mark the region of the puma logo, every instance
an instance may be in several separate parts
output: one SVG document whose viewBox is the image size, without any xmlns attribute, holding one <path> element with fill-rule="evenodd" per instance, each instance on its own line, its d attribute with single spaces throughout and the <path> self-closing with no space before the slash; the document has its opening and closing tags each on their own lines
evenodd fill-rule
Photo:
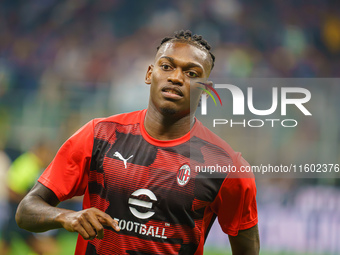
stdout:
<svg viewBox="0 0 340 255">
<path fill-rule="evenodd" d="M 132 155 L 126 159 L 124 159 L 122 155 L 117 151 L 116 151 L 113 156 L 118 158 L 123 161 L 125 168 L 127 168 L 127 161 L 134 156 Z"/>
</svg>

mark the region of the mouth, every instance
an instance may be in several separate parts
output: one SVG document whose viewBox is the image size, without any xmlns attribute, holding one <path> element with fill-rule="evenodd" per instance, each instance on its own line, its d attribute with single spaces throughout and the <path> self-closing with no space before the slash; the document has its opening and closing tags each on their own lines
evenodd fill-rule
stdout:
<svg viewBox="0 0 340 255">
<path fill-rule="evenodd" d="M 183 97 L 183 93 L 182 92 L 179 88 L 175 87 L 164 87 L 162 90 L 162 95 L 167 98 L 172 99 L 178 100 L 182 98 Z"/>
</svg>

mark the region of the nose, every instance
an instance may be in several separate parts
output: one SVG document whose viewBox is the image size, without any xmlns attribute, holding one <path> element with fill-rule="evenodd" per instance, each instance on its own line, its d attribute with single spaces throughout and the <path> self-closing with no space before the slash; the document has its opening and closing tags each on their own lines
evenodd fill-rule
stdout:
<svg viewBox="0 0 340 255">
<path fill-rule="evenodd" d="M 169 81 L 167 82 L 170 82 L 175 85 L 179 85 L 182 86 L 184 82 L 184 74 L 183 74 L 181 69 L 180 68 L 176 68 L 173 72 L 172 71 L 170 75 L 169 73 L 169 76 L 167 80 Z"/>
</svg>

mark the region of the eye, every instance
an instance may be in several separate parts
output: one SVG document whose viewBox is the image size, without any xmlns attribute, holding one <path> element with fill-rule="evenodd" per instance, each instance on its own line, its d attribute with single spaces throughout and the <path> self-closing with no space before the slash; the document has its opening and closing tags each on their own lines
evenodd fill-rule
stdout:
<svg viewBox="0 0 340 255">
<path fill-rule="evenodd" d="M 188 71 L 187 73 L 190 78 L 197 78 L 198 76 L 198 74 L 197 73 L 192 71 Z"/>
<path fill-rule="evenodd" d="M 162 64 L 161 67 L 163 70 L 171 70 L 172 67 L 170 65 L 166 64 Z"/>
</svg>

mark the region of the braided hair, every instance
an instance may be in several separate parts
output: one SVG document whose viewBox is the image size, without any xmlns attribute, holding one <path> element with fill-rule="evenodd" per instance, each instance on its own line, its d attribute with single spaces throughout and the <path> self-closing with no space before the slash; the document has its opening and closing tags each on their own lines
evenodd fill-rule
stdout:
<svg viewBox="0 0 340 255">
<path fill-rule="evenodd" d="M 179 30 L 181 31 L 176 31 L 174 36 L 171 37 L 167 37 L 163 38 L 160 44 L 157 48 L 157 52 L 163 44 L 167 42 L 172 41 L 185 42 L 193 45 L 209 53 L 210 57 L 211 57 L 212 63 L 211 69 L 213 69 L 215 60 L 215 56 L 210 52 L 211 48 L 211 47 L 206 40 L 205 41 L 201 35 L 191 34 L 193 33 L 189 30 L 183 31 L 185 30 Z"/>
</svg>

